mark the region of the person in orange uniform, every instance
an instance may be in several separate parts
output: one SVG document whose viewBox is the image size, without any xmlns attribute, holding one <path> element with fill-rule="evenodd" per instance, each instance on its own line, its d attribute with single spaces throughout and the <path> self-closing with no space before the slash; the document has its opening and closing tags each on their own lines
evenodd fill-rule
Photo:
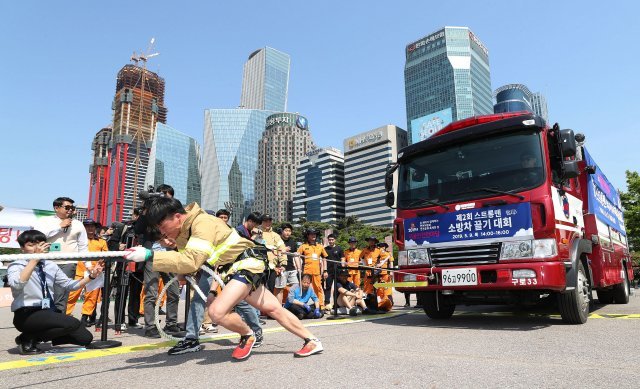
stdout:
<svg viewBox="0 0 640 389">
<path fill-rule="evenodd" d="M 97 227 L 98 223 L 91 219 L 85 219 L 83 223 L 88 239 L 88 248 L 89 252 L 97 252 L 108 251 L 107 241 L 97 235 Z M 100 297 L 100 287 L 89 292 L 85 292 L 81 320 L 87 326 L 92 326 L 95 322 L 95 312 L 98 301 Z M 77 264 L 75 277 L 76 281 L 85 278 L 85 272 L 90 272 L 96 265 L 98 261 L 89 261 L 85 262 L 79 261 Z M 71 315 L 75 307 L 77 301 L 83 290 L 79 289 L 70 292 L 68 300 L 66 314 Z"/>
<path fill-rule="evenodd" d="M 313 229 L 308 229 L 305 231 L 306 239 L 306 243 L 302 244 L 297 251 L 303 258 L 303 274 L 307 274 L 311 275 L 312 287 L 319 300 L 321 311 L 324 307 L 324 295 L 322 285 L 322 275 L 324 268 L 322 259 L 329 257 L 322 244 L 316 242 L 317 231 Z"/>
<path fill-rule="evenodd" d="M 361 250 L 357 249 L 357 239 L 353 236 L 348 239 L 349 246 L 351 247 L 344 251 L 345 265 L 350 268 L 353 268 L 348 270 L 349 274 L 349 281 L 354 283 L 357 287 L 361 287 L 361 282 L 360 271 L 358 268 L 360 261 Z"/>
<path fill-rule="evenodd" d="M 372 236 L 367 239 L 368 245 L 367 247 L 363 249 L 360 255 L 360 259 L 364 266 L 368 266 L 372 267 L 377 264 L 380 256 L 380 251 L 377 246 L 378 240 L 375 236 Z M 365 275 L 363 291 L 367 294 L 373 294 L 375 293 L 373 285 L 373 276 L 371 270 L 366 270 Z"/>
<path fill-rule="evenodd" d="M 388 243 L 382 242 L 377 245 L 380 250 L 380 256 L 376 267 L 380 268 L 379 281 L 386 283 L 390 282 L 390 277 L 389 273 L 386 269 L 393 266 L 393 258 L 391 252 L 387 251 L 388 249 Z M 383 290 L 383 294 L 389 298 L 393 304 L 392 292 L 392 288 L 378 288 Z"/>
</svg>

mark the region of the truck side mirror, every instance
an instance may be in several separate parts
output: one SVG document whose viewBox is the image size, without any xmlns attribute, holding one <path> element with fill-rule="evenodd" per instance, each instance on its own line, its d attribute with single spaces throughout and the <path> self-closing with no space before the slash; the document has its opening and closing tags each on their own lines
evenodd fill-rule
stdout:
<svg viewBox="0 0 640 389">
<path fill-rule="evenodd" d="M 389 208 L 393 208 L 393 206 L 395 202 L 395 197 L 393 192 L 388 192 L 385 197 L 385 203 Z"/>
<path fill-rule="evenodd" d="M 385 190 L 388 192 L 392 191 L 393 187 L 393 174 L 391 174 L 387 173 L 387 174 L 385 177 Z"/>
<path fill-rule="evenodd" d="M 574 160 L 570 160 L 572 161 L 565 161 L 563 162 L 562 171 L 562 178 L 565 180 L 574 178 L 578 177 L 580 173 L 579 170 L 578 166 L 578 162 Z"/>
<path fill-rule="evenodd" d="M 577 150 L 577 146 L 575 136 L 573 130 L 569 129 L 564 129 L 560 131 L 561 147 L 563 157 L 575 157 Z"/>
</svg>

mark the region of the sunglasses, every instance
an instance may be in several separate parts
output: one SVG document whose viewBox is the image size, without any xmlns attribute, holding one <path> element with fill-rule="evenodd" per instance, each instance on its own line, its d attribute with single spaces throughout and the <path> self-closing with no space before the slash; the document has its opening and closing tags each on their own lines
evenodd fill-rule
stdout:
<svg viewBox="0 0 640 389">
<path fill-rule="evenodd" d="M 66 210 L 75 210 L 76 208 L 75 206 L 71 205 L 67 205 L 63 206 L 60 206 Z"/>
</svg>

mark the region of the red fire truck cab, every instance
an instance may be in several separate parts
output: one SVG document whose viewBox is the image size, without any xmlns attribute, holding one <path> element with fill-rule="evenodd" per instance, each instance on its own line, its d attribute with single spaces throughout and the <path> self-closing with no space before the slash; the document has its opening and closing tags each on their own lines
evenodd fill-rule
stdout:
<svg viewBox="0 0 640 389">
<path fill-rule="evenodd" d="M 397 163 L 389 167 L 386 179 L 387 205 L 397 205 L 397 217 L 394 223 L 394 239 L 399 248 L 398 262 L 401 272 L 396 273 L 394 281 L 405 286 L 396 288 L 401 292 L 416 292 L 428 316 L 433 319 L 451 318 L 457 304 L 533 303 L 555 295 L 563 321 L 575 324 L 587 322 L 593 289 L 601 302 L 626 304 L 629 300 L 630 282 L 633 276 L 619 196 L 583 146 L 584 136 L 555 125 L 550 129 L 541 118 L 526 112 L 519 112 L 475 117 L 452 123 L 429 138 L 401 149 Z M 397 188 L 394 192 L 393 172 L 397 170 Z"/>
</svg>

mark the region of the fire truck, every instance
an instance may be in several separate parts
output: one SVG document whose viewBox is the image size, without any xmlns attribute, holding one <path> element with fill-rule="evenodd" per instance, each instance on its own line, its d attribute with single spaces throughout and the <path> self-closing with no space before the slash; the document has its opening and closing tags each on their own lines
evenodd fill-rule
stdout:
<svg viewBox="0 0 640 389">
<path fill-rule="evenodd" d="M 581 324 L 587 321 L 594 290 L 600 303 L 628 304 L 633 275 L 619 195 L 585 148 L 585 136 L 555 124 L 550 128 L 542 118 L 527 112 L 518 112 L 475 117 L 451 123 L 430 137 L 400 150 L 396 163 L 388 167 L 385 181 L 387 205 L 397 209 L 394 225 L 394 241 L 399 246 L 398 263 L 401 271 L 395 273 L 394 280 L 400 292 L 415 292 L 428 317 L 435 319 L 449 319 L 458 305 L 487 304 L 535 304 L 543 300 L 556 299 L 563 322 Z"/>
</svg>

